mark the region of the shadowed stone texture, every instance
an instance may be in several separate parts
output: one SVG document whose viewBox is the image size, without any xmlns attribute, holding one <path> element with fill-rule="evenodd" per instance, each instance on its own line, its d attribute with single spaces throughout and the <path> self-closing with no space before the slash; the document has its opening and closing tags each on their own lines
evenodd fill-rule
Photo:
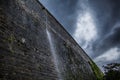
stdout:
<svg viewBox="0 0 120 80">
<path fill-rule="evenodd" d="M 92 61 L 67 32 L 57 20 L 36 0 L 0 0 L 0 80 L 98 80 L 97 76 L 101 76 L 100 74 L 96 74 L 95 71 L 101 72 L 97 67 L 97 69 L 92 67 L 91 65 Z M 50 43 L 47 36 L 46 29 L 48 30 L 51 36 L 53 47 L 54 47 L 57 61 L 57 68 L 59 69 L 59 73 L 56 69 L 55 62 L 52 54 L 51 53 Z M 59 74 L 60 76 L 57 75 Z"/>
</svg>

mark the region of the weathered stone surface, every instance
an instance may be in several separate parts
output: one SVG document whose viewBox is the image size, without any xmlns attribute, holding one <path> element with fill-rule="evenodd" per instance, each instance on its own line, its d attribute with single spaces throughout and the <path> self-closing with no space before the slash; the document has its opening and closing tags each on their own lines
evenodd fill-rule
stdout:
<svg viewBox="0 0 120 80">
<path fill-rule="evenodd" d="M 59 80 L 58 74 L 61 74 L 62 80 L 97 80 L 98 76 L 102 76 L 98 73 L 100 72 L 98 68 L 96 69 L 92 63 L 93 63 L 90 59 L 74 40 L 51 14 L 36 0 L 0 0 L 0 80 Z M 46 28 L 50 33 L 52 38 L 58 61 L 58 66 L 57 66 L 60 72 L 60 73 L 57 72 L 56 69 L 53 56 L 52 56 L 50 48 L 50 44 L 47 37 Z M 98 74 L 95 74 L 97 70 Z"/>
</svg>

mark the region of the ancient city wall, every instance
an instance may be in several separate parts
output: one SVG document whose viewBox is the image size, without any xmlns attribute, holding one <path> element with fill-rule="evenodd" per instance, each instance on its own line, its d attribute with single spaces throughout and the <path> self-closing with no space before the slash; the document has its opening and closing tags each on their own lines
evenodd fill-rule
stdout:
<svg viewBox="0 0 120 80">
<path fill-rule="evenodd" d="M 0 80 L 96 80 L 102 75 L 98 74 L 96 73 L 100 71 L 97 67 L 86 54 L 79 46 L 74 40 L 62 26 L 37 0 L 0 0 Z"/>
</svg>

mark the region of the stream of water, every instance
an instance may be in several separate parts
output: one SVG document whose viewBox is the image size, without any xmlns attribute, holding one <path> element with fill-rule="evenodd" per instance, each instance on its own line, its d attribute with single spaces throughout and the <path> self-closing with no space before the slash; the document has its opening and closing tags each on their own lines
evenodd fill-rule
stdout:
<svg viewBox="0 0 120 80">
<path fill-rule="evenodd" d="M 59 64 L 58 60 L 58 56 L 57 56 L 55 47 L 54 46 L 53 40 L 49 31 L 48 30 L 47 28 L 46 31 L 48 39 L 50 46 L 51 53 L 53 58 L 53 63 L 54 61 L 55 68 L 57 72 L 58 80 L 63 80 L 63 79 L 60 72 L 59 67 L 58 63 Z"/>
</svg>

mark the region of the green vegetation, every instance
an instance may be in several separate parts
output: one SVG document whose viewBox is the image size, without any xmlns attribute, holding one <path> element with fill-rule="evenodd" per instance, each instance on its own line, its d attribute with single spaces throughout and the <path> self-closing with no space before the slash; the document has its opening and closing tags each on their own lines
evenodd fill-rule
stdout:
<svg viewBox="0 0 120 80">
<path fill-rule="evenodd" d="M 13 34 L 11 34 L 8 38 L 9 46 L 9 50 L 10 48 L 11 53 L 14 53 L 13 47 L 13 43 L 15 40 L 15 38 Z"/>
<path fill-rule="evenodd" d="M 103 80 L 103 77 L 104 75 L 101 71 L 93 61 L 89 62 L 89 64 L 90 64 L 92 69 L 94 73 L 97 78 L 97 80 Z"/>
<path fill-rule="evenodd" d="M 103 66 L 105 72 L 104 79 L 102 80 L 120 80 L 120 63 L 112 63 L 110 64 L 105 65 L 107 66 Z"/>
</svg>

